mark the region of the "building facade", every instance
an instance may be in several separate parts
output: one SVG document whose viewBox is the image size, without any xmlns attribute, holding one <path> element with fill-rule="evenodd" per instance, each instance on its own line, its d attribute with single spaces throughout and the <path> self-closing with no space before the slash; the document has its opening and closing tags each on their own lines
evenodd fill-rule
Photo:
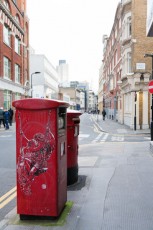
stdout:
<svg viewBox="0 0 153 230">
<path fill-rule="evenodd" d="M 151 73 L 151 61 L 144 57 L 145 53 L 152 52 L 153 43 L 153 39 L 146 36 L 146 28 L 147 6 L 147 0 L 122 0 L 118 5 L 113 26 L 109 37 L 105 37 L 104 43 L 103 62 L 103 71 L 102 75 L 104 82 L 104 89 L 102 93 L 104 97 L 104 105 L 106 108 L 107 116 L 110 118 L 115 119 L 122 124 L 126 124 L 132 129 L 148 129 L 150 125 L 150 95 L 148 92 L 148 84 Z"/>
<path fill-rule="evenodd" d="M 80 110 L 80 93 L 81 91 L 75 87 L 59 87 L 59 95 L 60 95 L 59 99 L 62 99 L 62 101 L 65 95 L 69 96 L 70 98 L 69 105 L 70 103 L 70 108 L 76 110 Z M 62 94 L 63 96 L 61 96 Z"/>
<path fill-rule="evenodd" d="M 0 0 L 0 106 L 6 109 L 12 106 L 12 101 L 19 99 L 24 98 L 28 96 L 29 86 L 29 21 L 26 15 L 26 0 Z"/>
<path fill-rule="evenodd" d="M 58 94 L 59 88 L 58 90 L 59 79 L 58 74 L 55 68 L 54 67 L 46 57 L 45 55 L 37 54 L 31 54 L 30 57 L 30 69 L 31 83 L 30 96 L 37 98 L 41 98 L 58 99 Z"/>
<path fill-rule="evenodd" d="M 83 101 L 81 102 L 82 106 L 81 110 L 84 111 L 88 111 L 89 101 L 89 83 L 86 81 L 81 82 L 75 81 L 70 81 L 70 87 L 74 87 L 79 89 L 83 94 L 84 92 L 84 96 L 83 95 L 82 99 L 84 98 L 84 103 Z"/>
<path fill-rule="evenodd" d="M 102 111 L 104 107 L 108 118 L 114 119 L 118 119 L 118 107 L 120 90 L 118 84 L 116 83 L 120 80 L 121 74 L 121 4 L 119 4 L 116 11 L 114 23 L 109 37 L 105 35 L 103 37 L 103 57 L 101 69 L 99 78 L 101 90 L 99 91 L 102 93 L 101 97 L 103 108 L 101 108 Z"/>
</svg>

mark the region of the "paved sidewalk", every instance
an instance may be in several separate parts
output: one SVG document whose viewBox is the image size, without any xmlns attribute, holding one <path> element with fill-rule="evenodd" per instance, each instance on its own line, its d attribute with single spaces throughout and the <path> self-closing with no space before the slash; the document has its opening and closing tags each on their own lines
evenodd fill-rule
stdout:
<svg viewBox="0 0 153 230">
<path fill-rule="evenodd" d="M 101 115 L 94 114 L 93 113 L 92 118 L 96 124 L 99 129 L 100 130 L 104 132 L 106 132 L 114 134 L 116 133 L 117 134 L 150 134 L 150 129 L 147 129 L 143 130 L 137 129 L 136 131 L 127 126 L 123 124 L 121 124 L 114 120 L 108 119 L 106 118 L 104 122 Z"/>
</svg>

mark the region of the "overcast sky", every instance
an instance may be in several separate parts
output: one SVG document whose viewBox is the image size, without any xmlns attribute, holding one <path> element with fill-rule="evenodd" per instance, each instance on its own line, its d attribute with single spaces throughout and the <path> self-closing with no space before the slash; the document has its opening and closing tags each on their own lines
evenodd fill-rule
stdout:
<svg viewBox="0 0 153 230">
<path fill-rule="evenodd" d="M 98 89 L 99 68 L 101 64 L 103 47 L 102 44 L 102 36 L 105 34 L 110 35 L 111 29 L 113 25 L 116 9 L 120 0 L 48 0 L 27 0 L 27 14 L 30 20 L 30 45 L 35 49 L 36 53 L 44 54 L 52 64 L 56 67 L 60 59 L 66 60 L 69 65 L 69 80 L 88 81 L 92 86 L 93 91 Z"/>
</svg>

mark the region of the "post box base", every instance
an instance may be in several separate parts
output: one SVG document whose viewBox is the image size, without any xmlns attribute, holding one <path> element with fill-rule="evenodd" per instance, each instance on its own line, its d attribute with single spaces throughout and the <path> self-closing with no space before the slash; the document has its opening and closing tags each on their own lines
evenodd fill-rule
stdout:
<svg viewBox="0 0 153 230">
<path fill-rule="evenodd" d="M 69 168 L 67 168 L 67 185 L 70 185 L 76 183 L 78 180 L 78 163 L 76 166 Z"/>
<path fill-rule="evenodd" d="M 59 217 L 58 216 L 54 217 L 56 216 L 40 216 L 30 215 L 20 214 L 19 217 L 20 215 L 20 220 L 55 220 Z"/>
</svg>

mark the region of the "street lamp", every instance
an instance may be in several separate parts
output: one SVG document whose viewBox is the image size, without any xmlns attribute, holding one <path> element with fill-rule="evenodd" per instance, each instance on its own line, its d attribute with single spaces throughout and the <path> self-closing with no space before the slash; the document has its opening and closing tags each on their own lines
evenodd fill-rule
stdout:
<svg viewBox="0 0 153 230">
<path fill-rule="evenodd" d="M 42 72 L 36 71 L 37 72 L 33 72 L 31 75 L 31 99 L 33 95 L 32 91 L 33 93 L 32 87 L 33 89 L 32 82 L 32 78 L 34 74 L 40 74 Z"/>
<path fill-rule="evenodd" d="M 152 111 L 152 115 L 151 128 L 151 141 L 153 141 L 153 93 L 152 96 L 152 106 L 151 107 Z M 151 78 L 153 81 L 153 53 L 149 54 L 145 54 L 144 57 L 151 57 L 152 59 L 152 73 Z"/>
</svg>

